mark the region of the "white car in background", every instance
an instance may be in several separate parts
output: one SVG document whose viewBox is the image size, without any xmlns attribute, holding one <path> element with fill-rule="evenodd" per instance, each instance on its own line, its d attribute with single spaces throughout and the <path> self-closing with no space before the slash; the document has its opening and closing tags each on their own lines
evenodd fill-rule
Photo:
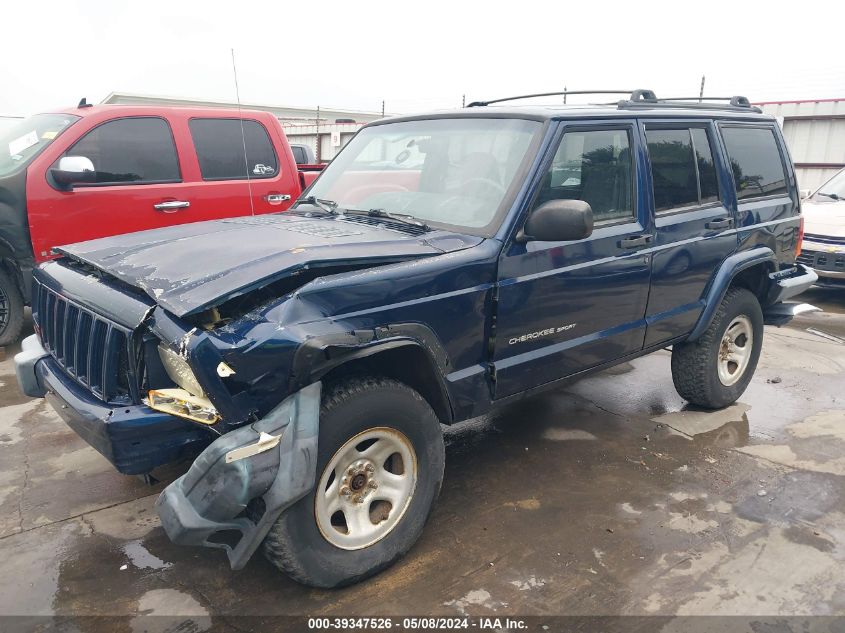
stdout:
<svg viewBox="0 0 845 633">
<path fill-rule="evenodd" d="M 802 213 L 804 217 L 804 237 L 802 249 L 797 261 L 813 268 L 818 275 L 817 286 L 845 288 L 845 168 L 824 184 L 811 195 L 802 201 Z"/>
</svg>

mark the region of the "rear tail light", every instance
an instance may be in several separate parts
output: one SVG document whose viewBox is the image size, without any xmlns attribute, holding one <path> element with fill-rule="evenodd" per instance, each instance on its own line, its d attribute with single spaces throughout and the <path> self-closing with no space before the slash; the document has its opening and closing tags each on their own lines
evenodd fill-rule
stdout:
<svg viewBox="0 0 845 633">
<path fill-rule="evenodd" d="M 804 218 L 802 214 L 799 218 L 799 226 L 798 237 L 796 242 L 795 251 L 795 256 L 796 258 L 800 255 L 802 248 L 804 236 Z"/>
</svg>

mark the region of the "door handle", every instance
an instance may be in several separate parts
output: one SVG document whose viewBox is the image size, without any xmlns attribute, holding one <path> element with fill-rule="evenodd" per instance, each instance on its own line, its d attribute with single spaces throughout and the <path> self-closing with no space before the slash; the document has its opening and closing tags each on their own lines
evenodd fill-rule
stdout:
<svg viewBox="0 0 845 633">
<path fill-rule="evenodd" d="M 291 196 L 287 194 L 283 194 L 273 193 L 274 194 L 269 194 L 264 197 L 267 202 L 272 205 L 277 205 L 290 200 Z"/>
<path fill-rule="evenodd" d="M 622 239 L 619 243 L 619 247 L 628 249 L 646 245 L 652 241 L 653 237 L 652 235 L 641 235 L 637 236 L 633 236 Z"/>
<path fill-rule="evenodd" d="M 710 229 L 718 229 L 731 228 L 733 225 L 733 218 L 719 218 L 708 221 L 705 225 L 705 228 Z"/>
<path fill-rule="evenodd" d="M 190 202 L 186 201 L 165 201 L 154 205 L 154 209 L 161 211 L 165 213 L 173 213 L 181 209 L 190 207 Z"/>
</svg>

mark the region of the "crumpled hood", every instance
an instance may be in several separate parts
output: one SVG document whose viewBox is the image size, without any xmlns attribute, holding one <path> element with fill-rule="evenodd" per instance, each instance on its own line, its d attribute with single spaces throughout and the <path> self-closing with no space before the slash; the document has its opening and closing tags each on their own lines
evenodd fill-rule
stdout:
<svg viewBox="0 0 845 633">
<path fill-rule="evenodd" d="M 441 231 L 415 236 L 404 231 L 389 229 L 373 218 L 349 218 L 313 217 L 287 213 L 201 222 L 88 241 L 54 249 L 68 257 L 93 266 L 131 285 L 141 289 L 167 310 L 180 317 L 198 312 L 307 268 L 360 262 L 364 265 L 376 265 L 435 255 L 470 247 L 480 242 L 482 238 Z"/>
<path fill-rule="evenodd" d="M 805 219 L 804 234 L 817 235 L 829 237 L 845 237 L 845 201 L 836 201 L 815 203 L 805 200 L 802 204 L 802 213 Z"/>
</svg>

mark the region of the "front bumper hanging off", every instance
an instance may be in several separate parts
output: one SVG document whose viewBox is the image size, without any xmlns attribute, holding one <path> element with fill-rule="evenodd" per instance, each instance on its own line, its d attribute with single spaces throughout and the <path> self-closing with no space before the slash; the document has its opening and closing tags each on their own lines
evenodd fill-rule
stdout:
<svg viewBox="0 0 845 633">
<path fill-rule="evenodd" d="M 321 384 L 317 382 L 308 386 L 286 399 L 261 420 L 225 434 L 208 446 L 196 459 L 186 474 L 169 485 L 156 501 L 156 508 L 166 533 L 176 544 L 195 545 L 226 549 L 232 570 L 243 568 L 282 512 L 309 492 L 315 484 Z M 247 516 L 247 505 L 258 497 L 263 501 L 263 515 L 260 502 L 254 505 L 258 519 Z"/>
</svg>

